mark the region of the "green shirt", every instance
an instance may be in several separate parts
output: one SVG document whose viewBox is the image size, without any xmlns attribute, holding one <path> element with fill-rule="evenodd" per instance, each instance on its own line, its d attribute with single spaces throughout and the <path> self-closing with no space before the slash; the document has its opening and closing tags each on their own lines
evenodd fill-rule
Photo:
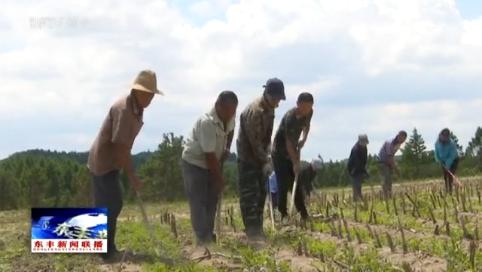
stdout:
<svg viewBox="0 0 482 272">
<path fill-rule="evenodd" d="M 283 117 L 276 132 L 273 145 L 272 155 L 276 157 L 289 157 L 286 145 L 286 141 L 291 141 L 294 147 L 297 148 L 298 142 L 302 133 L 303 129 L 310 127 L 311 119 L 313 115 L 313 111 L 306 116 L 302 117 L 297 116 L 296 111 L 296 107 L 288 111 Z"/>
</svg>

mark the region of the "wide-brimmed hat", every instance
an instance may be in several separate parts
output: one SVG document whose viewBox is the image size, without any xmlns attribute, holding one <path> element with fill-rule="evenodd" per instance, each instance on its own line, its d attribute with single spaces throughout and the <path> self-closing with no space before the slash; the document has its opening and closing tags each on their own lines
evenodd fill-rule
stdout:
<svg viewBox="0 0 482 272">
<path fill-rule="evenodd" d="M 157 80 L 156 73 L 150 70 L 142 70 L 135 79 L 133 83 L 128 85 L 130 88 L 135 90 L 147 92 L 157 94 L 164 95 L 164 93 L 157 88 Z"/>
</svg>

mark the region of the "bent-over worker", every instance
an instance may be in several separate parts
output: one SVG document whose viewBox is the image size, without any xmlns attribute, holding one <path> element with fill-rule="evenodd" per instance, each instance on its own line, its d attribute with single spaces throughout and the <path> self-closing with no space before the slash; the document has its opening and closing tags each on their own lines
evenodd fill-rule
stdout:
<svg viewBox="0 0 482 272">
<path fill-rule="evenodd" d="M 186 142 L 182 157 L 182 167 L 186 194 L 189 203 L 191 224 L 196 238 L 197 245 L 203 245 L 217 241 L 214 232 L 218 197 L 226 183 L 223 176 L 222 165 L 229 155 L 235 127 L 235 116 L 238 103 L 238 99 L 235 93 L 231 91 L 223 91 L 218 97 L 214 106 L 210 111 L 202 115 L 196 122 L 186 138 Z"/>
<path fill-rule="evenodd" d="M 278 106 L 280 101 L 286 99 L 284 87 L 284 83 L 279 78 L 273 78 L 268 80 L 265 86 L 263 95 L 252 102 L 244 109 L 240 116 L 240 124 L 239 133 L 237 138 L 238 166 L 238 188 L 241 214 L 247 237 L 252 240 L 264 239 L 266 236 L 263 229 L 263 215 L 266 198 L 267 196 L 266 185 L 268 181 L 268 176 L 271 172 L 271 164 L 269 154 L 271 143 L 275 110 Z"/>
<path fill-rule="evenodd" d="M 448 128 L 444 128 L 439 134 L 438 140 L 435 145 L 434 155 L 436 162 L 440 164 L 443 171 L 443 175 L 445 184 L 446 192 L 451 194 L 453 190 L 454 180 L 454 176 L 457 170 L 459 161 L 459 156 L 457 148 L 457 145 L 454 140 L 450 138 L 451 133 Z"/>
<path fill-rule="evenodd" d="M 136 138 L 143 125 L 143 117 L 144 109 L 149 106 L 155 94 L 164 94 L 157 89 L 157 80 L 156 75 L 153 71 L 145 70 L 139 73 L 133 84 L 130 85 L 130 93 L 121 97 L 111 106 L 91 147 L 89 153 L 87 165 L 91 174 L 94 192 L 94 203 L 95 207 L 107 207 L 108 211 L 107 233 L 108 245 L 108 253 L 101 255 L 105 262 L 114 262 L 119 260 L 123 255 L 117 248 L 115 242 L 117 219 L 122 209 L 123 205 L 122 191 L 119 178 L 120 170 L 124 169 L 130 180 L 133 191 L 138 192 L 140 184 L 134 173 L 131 155 L 131 149 Z"/>
<path fill-rule="evenodd" d="M 351 179 L 352 183 L 353 197 L 353 201 L 359 201 L 363 200 L 362 191 L 362 184 L 365 179 L 369 178 L 368 172 L 366 168 L 367 167 L 368 155 L 367 145 L 369 144 L 368 136 L 365 134 L 359 134 L 357 143 L 352 147 L 348 161 L 347 166 L 348 173 Z"/>
</svg>

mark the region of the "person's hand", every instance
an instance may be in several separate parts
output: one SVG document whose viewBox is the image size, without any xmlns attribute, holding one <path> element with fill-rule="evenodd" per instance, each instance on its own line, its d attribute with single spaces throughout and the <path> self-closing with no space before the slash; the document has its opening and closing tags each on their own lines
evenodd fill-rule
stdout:
<svg viewBox="0 0 482 272">
<path fill-rule="evenodd" d="M 224 162 L 229 158 L 230 152 L 229 150 L 224 150 L 221 160 L 221 162 Z"/>
<path fill-rule="evenodd" d="M 140 183 L 138 179 L 135 176 L 131 178 L 131 188 L 134 193 L 137 193 L 139 191 L 140 187 Z"/>
<path fill-rule="evenodd" d="M 299 141 L 298 144 L 298 150 L 300 150 L 304 147 L 306 140 L 307 139 L 303 139 Z"/>
<path fill-rule="evenodd" d="M 272 167 L 270 162 L 267 162 L 267 164 L 266 162 L 264 166 L 263 164 L 263 172 L 266 176 L 267 175 L 271 174 L 272 170 Z"/>
<path fill-rule="evenodd" d="M 301 171 L 301 169 L 300 162 L 295 162 L 297 163 L 293 163 L 293 171 L 295 175 L 298 175 Z"/>
</svg>

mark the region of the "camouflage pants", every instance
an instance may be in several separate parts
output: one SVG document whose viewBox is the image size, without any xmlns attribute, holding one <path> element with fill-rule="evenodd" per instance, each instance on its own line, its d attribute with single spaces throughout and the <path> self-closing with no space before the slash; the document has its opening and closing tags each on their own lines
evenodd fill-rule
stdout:
<svg viewBox="0 0 482 272">
<path fill-rule="evenodd" d="M 385 198 L 391 198 L 392 194 L 392 186 L 394 179 L 394 175 L 393 171 L 387 164 L 383 163 L 379 163 L 378 166 L 379 166 L 379 170 L 382 176 L 382 187 L 383 193 Z"/>
<path fill-rule="evenodd" d="M 262 229 L 263 223 L 263 215 L 265 203 L 267 195 L 266 185 L 268 181 L 268 176 L 265 175 L 262 170 L 262 166 L 258 166 L 238 160 L 238 188 L 240 207 L 242 218 L 246 231 Z"/>
</svg>

